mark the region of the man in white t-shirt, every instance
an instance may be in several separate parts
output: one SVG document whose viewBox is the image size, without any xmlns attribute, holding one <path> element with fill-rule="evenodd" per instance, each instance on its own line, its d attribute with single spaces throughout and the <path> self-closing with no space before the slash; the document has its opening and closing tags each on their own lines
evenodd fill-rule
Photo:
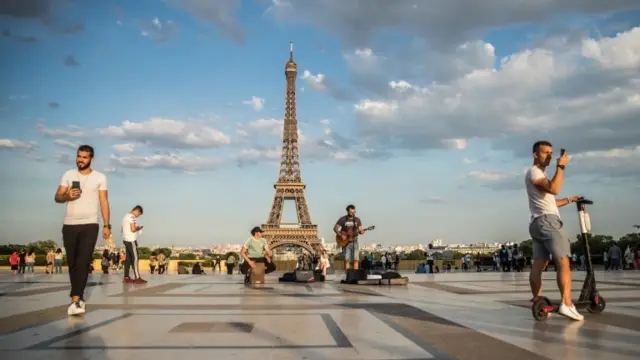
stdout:
<svg viewBox="0 0 640 360">
<path fill-rule="evenodd" d="M 533 263 L 530 275 L 530 284 L 534 298 L 542 295 L 542 273 L 549 262 L 550 258 L 554 259 L 557 271 L 557 279 L 562 296 L 562 301 L 557 312 L 574 320 L 583 320 L 583 316 L 576 309 L 571 298 L 571 277 L 570 260 L 571 252 L 569 240 L 563 230 L 563 223 L 560 217 L 559 208 L 576 201 L 581 197 L 573 196 L 556 200 L 555 195 L 559 194 L 563 184 L 563 178 L 565 167 L 570 159 L 566 153 L 561 155 L 557 161 L 556 171 L 553 179 L 549 179 L 545 171 L 549 165 L 553 156 L 552 143 L 545 141 L 538 141 L 533 146 L 533 166 L 526 172 L 525 181 L 531 215 L 529 231 L 533 241 Z"/>
<path fill-rule="evenodd" d="M 143 210 L 140 205 L 136 205 L 130 212 L 125 215 L 122 221 L 122 233 L 126 256 L 124 264 L 124 283 L 146 284 L 148 282 L 141 278 L 138 263 L 138 245 L 137 240 L 143 228 L 144 227 L 137 224 L 137 218 L 143 214 Z M 133 269 L 133 279 L 130 275 L 130 269 Z"/>
<path fill-rule="evenodd" d="M 110 215 L 107 191 L 107 179 L 105 175 L 92 169 L 91 164 L 94 157 L 94 149 L 88 145 L 82 145 L 78 148 L 76 161 L 77 169 L 66 171 L 62 177 L 55 196 L 55 202 L 65 204 L 65 212 L 62 230 L 63 242 L 66 253 L 71 285 L 71 304 L 68 309 L 68 315 L 77 315 L 85 313 L 85 304 L 83 296 L 87 281 L 90 267 L 93 260 L 93 255 L 99 232 L 99 213 L 101 213 L 103 221 L 103 238 L 108 239 L 111 234 Z"/>
<path fill-rule="evenodd" d="M 428 246 L 427 250 L 425 253 L 426 261 L 426 265 L 428 265 L 428 268 L 426 269 L 426 273 L 435 273 L 434 264 L 434 255 L 433 244 L 429 243 Z"/>
</svg>

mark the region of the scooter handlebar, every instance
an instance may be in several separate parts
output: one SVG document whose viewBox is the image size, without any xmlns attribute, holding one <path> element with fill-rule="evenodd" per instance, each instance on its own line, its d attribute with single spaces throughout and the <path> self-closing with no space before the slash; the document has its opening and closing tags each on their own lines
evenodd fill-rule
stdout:
<svg viewBox="0 0 640 360">
<path fill-rule="evenodd" d="M 576 203 L 579 205 L 592 205 L 593 203 L 593 201 L 585 198 L 583 197 L 584 198 L 580 198 Z"/>
</svg>

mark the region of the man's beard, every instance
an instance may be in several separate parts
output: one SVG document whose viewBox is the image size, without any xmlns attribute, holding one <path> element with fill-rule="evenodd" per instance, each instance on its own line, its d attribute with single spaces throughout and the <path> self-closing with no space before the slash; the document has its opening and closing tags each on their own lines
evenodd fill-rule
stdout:
<svg viewBox="0 0 640 360">
<path fill-rule="evenodd" d="M 78 163 L 76 163 L 77 166 L 79 171 L 85 170 L 86 169 L 90 167 L 91 166 L 91 162 L 89 161 L 87 164 L 83 165 L 82 165 Z"/>
<path fill-rule="evenodd" d="M 552 159 L 552 156 L 550 155 L 548 155 L 545 159 L 543 163 L 545 167 L 548 167 Z"/>
</svg>

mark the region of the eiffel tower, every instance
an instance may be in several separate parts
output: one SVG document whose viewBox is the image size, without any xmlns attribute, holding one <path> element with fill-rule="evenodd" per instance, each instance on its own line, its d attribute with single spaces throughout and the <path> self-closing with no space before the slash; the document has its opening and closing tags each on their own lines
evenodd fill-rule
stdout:
<svg viewBox="0 0 640 360">
<path fill-rule="evenodd" d="M 285 66 L 285 74 L 287 85 L 280 171 L 278 180 L 274 185 L 275 193 L 270 213 L 266 224 L 262 225 L 263 235 L 272 249 L 288 245 L 293 245 L 301 247 L 313 254 L 323 247 L 318 236 L 318 225 L 312 224 L 305 196 L 306 185 L 302 182 L 299 159 L 298 133 L 296 111 L 296 91 L 295 82 L 297 75 L 297 66 L 293 59 L 293 43 L 290 43 L 290 58 Z M 298 222 L 293 224 L 282 224 L 283 204 L 287 201 L 295 201 Z"/>
</svg>

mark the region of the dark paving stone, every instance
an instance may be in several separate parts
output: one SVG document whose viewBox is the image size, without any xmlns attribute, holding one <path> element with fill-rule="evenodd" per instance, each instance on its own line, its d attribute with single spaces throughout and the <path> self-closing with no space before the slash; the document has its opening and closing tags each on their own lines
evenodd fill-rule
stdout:
<svg viewBox="0 0 640 360">
<path fill-rule="evenodd" d="M 169 332 L 184 333 L 250 333 L 254 330 L 254 323 L 238 322 L 186 322 L 178 325 L 170 330 Z"/>
</svg>

